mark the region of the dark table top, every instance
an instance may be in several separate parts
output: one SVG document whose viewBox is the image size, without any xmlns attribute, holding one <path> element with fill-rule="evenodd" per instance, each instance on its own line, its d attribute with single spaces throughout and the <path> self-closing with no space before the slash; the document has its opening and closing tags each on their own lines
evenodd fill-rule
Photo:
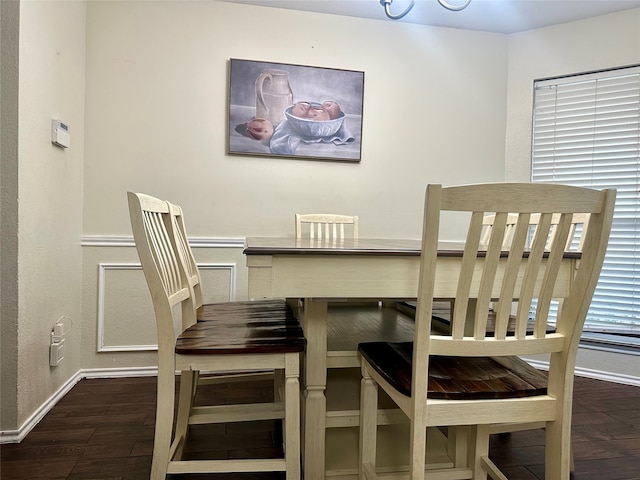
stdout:
<svg viewBox="0 0 640 480">
<path fill-rule="evenodd" d="M 297 239 L 293 237 L 248 237 L 245 243 L 244 254 L 249 255 L 347 255 L 352 256 L 356 255 L 371 256 L 421 256 L 421 240 L 411 239 L 377 239 L 369 238 L 349 239 L 333 241 L 302 239 Z M 464 242 L 440 242 L 438 248 L 438 256 L 445 257 L 462 257 Z M 565 252 L 564 258 L 580 258 L 581 254 L 577 252 Z M 479 257 L 484 256 L 485 251 L 481 251 L 477 253 Z M 504 252 L 505 257 L 509 252 Z M 526 251 L 524 257 L 528 256 Z"/>
<path fill-rule="evenodd" d="M 349 239 L 335 241 L 312 241 L 308 238 L 302 239 L 297 239 L 293 237 L 247 237 L 244 251 L 245 255 L 272 255 L 276 254 L 285 255 L 373 255 L 396 256 L 419 256 L 421 252 L 421 241 L 414 239 L 381 239 L 361 238 L 357 240 Z M 451 242 L 446 243 L 442 242 L 439 254 L 449 254 L 461 255 L 463 244 Z"/>
</svg>

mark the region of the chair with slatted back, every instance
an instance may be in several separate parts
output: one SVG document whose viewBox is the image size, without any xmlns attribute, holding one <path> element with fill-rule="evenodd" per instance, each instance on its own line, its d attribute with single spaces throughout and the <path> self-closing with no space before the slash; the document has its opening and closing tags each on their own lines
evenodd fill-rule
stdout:
<svg viewBox="0 0 640 480">
<path fill-rule="evenodd" d="M 214 321 L 220 323 L 234 323 L 239 318 L 241 322 L 248 318 L 257 319 L 262 318 L 271 320 L 288 318 L 294 313 L 284 299 L 258 299 L 260 300 L 203 303 L 202 282 L 201 275 L 188 239 L 183 211 L 180 206 L 169 203 L 170 218 L 169 231 L 175 240 L 175 244 L 185 260 L 186 274 L 187 279 L 194 292 L 194 305 L 196 309 L 196 317 L 198 321 Z M 197 388 L 204 385 L 265 380 L 273 380 L 275 400 L 282 400 L 284 381 L 281 370 L 277 371 L 262 369 L 253 371 L 239 371 L 225 372 L 219 371 L 202 375 L 197 371 L 181 377 L 184 387 L 184 397 L 179 403 L 176 425 L 176 431 L 187 433 L 189 413 L 194 407 L 194 402 Z"/>
<path fill-rule="evenodd" d="M 303 239 L 304 231 L 307 228 L 310 241 L 339 241 L 347 238 L 346 233 L 345 226 L 350 226 L 352 234 L 351 238 L 358 239 L 358 216 L 352 216 L 332 214 L 295 214 L 296 227 L 295 230 L 297 239 Z"/>
<path fill-rule="evenodd" d="M 467 467 L 429 470 L 428 478 L 464 479 L 506 478 L 488 457 L 489 438 L 493 424 L 544 422 L 546 439 L 545 458 L 545 479 L 569 480 L 572 391 L 576 354 L 582 328 L 601 269 L 610 233 L 616 190 L 597 190 L 559 185 L 504 183 L 450 187 L 428 185 L 426 196 L 414 342 L 372 342 L 359 344 L 362 363 L 360 422 L 360 479 L 377 479 L 375 466 L 378 388 L 382 388 L 409 418 L 411 423 L 409 479 L 425 479 L 426 428 L 432 426 L 470 426 L 469 458 Z M 462 262 L 456 274 L 446 273 L 456 294 L 450 332 L 432 334 L 432 312 L 434 285 L 443 278 L 436 260 L 440 225 L 450 220 L 450 212 L 456 214 L 453 221 L 460 222 L 460 211 L 467 215 L 468 225 Z M 565 252 L 574 212 L 589 214 L 589 224 L 581 233 L 584 237 L 582 252 L 573 254 Z M 548 374 L 536 370 L 518 357 L 533 354 L 550 354 Z M 554 299 L 562 300 L 554 333 L 547 332 L 549 308 Z M 483 215 L 496 214 L 488 245 L 481 245 Z M 512 241 L 505 252 L 503 241 L 509 213 L 518 215 Z M 530 247 L 527 242 L 532 213 L 541 215 Z M 495 304 L 495 325 L 492 333 L 486 333 L 491 301 Z M 559 215 L 553 242 L 547 245 L 554 213 Z M 473 332 L 465 334 L 469 306 L 472 306 Z M 514 305 L 516 313 L 513 331 L 508 328 Z M 530 315 L 535 319 L 532 333 L 526 333 Z"/>
<path fill-rule="evenodd" d="M 194 473 L 223 473 L 273 471 L 285 471 L 288 478 L 300 478 L 300 448 L 299 359 L 305 343 L 301 326 L 290 310 L 284 315 L 267 312 L 240 313 L 231 311 L 229 321 L 196 321 L 195 292 L 188 279 L 184 246 L 178 246 L 168 202 L 147 195 L 128 192 L 131 223 L 136 246 L 144 274 L 152 297 L 157 329 L 158 349 L 158 387 L 155 431 L 151 479 L 163 479 L 169 474 Z M 218 459 L 208 460 L 185 458 L 185 445 L 188 441 L 189 425 L 219 423 L 282 418 L 284 427 L 284 458 L 250 459 Z M 213 372 L 247 371 L 264 369 L 283 370 L 285 380 L 283 401 L 259 404 L 204 406 L 181 408 L 183 401 L 191 406 L 196 374 L 200 371 Z M 181 372 L 178 412 L 189 417 L 184 421 L 178 420 L 173 435 L 176 369 Z M 178 324 L 181 316 L 180 334 L 176 336 L 173 327 Z"/>
</svg>

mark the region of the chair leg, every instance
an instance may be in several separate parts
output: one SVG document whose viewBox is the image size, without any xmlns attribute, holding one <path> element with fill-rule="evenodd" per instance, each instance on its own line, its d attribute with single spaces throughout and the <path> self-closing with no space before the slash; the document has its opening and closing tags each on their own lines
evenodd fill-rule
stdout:
<svg viewBox="0 0 640 480">
<path fill-rule="evenodd" d="M 547 422 L 545 430 L 545 478 L 551 478 L 561 480 L 569 480 L 572 460 L 571 437 L 570 424 L 564 423 L 560 420 L 552 422 Z"/>
<path fill-rule="evenodd" d="M 490 425 L 478 425 L 471 428 L 470 460 L 469 458 L 470 464 L 473 469 L 473 480 L 487 480 L 487 472 L 483 463 L 483 458 L 488 458 L 489 453 Z"/>
<path fill-rule="evenodd" d="M 273 382 L 274 382 L 274 402 L 278 402 L 283 401 L 284 391 L 285 385 L 284 372 L 281 370 L 275 370 Z"/>
<path fill-rule="evenodd" d="M 575 473 L 575 463 L 574 458 L 573 445 L 571 445 L 570 450 L 570 471 L 571 473 Z"/>
<path fill-rule="evenodd" d="M 287 479 L 297 480 L 301 477 L 300 454 L 300 402 L 299 365 L 300 353 L 287 353 L 285 357 L 284 386 L 284 409 L 285 413 L 284 424 L 286 475 Z"/>
<path fill-rule="evenodd" d="M 198 372 L 189 371 L 181 371 L 177 418 L 174 438 L 178 439 L 182 439 L 178 444 L 175 455 L 175 459 L 181 459 L 183 454 L 184 447 L 188 432 L 188 422 L 192 406 L 193 406 L 195 392 L 197 386 Z"/>
<path fill-rule="evenodd" d="M 165 480 L 170 455 L 171 437 L 173 424 L 175 389 L 175 376 L 173 364 L 173 358 L 163 364 L 161 356 L 158 369 L 156 411 L 156 418 L 151 476 L 151 480 Z"/>
<path fill-rule="evenodd" d="M 409 459 L 410 463 L 409 468 L 409 480 L 423 480 L 425 475 L 426 457 L 426 450 L 427 446 L 426 441 L 426 426 L 416 418 L 413 418 L 411 422 L 410 433 L 410 440 Z"/>
<path fill-rule="evenodd" d="M 449 457 L 453 459 L 455 468 L 459 468 L 467 467 L 470 465 L 469 460 L 469 451 L 470 449 L 469 444 L 470 440 L 469 427 L 465 426 L 450 426 L 447 433 L 448 438 L 447 443 L 448 453 Z"/>
<path fill-rule="evenodd" d="M 377 421 L 378 386 L 370 376 L 367 368 L 363 361 L 361 369 L 362 373 L 361 385 L 360 418 L 359 453 L 360 460 L 359 467 L 359 480 L 365 480 L 372 477 L 375 471 L 376 459 Z"/>
</svg>

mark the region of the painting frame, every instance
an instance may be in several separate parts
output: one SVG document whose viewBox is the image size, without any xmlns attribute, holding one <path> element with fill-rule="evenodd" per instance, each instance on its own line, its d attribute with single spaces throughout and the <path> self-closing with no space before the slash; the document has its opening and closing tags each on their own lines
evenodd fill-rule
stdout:
<svg viewBox="0 0 640 480">
<path fill-rule="evenodd" d="M 229 63 L 228 126 L 227 154 L 292 159 L 319 160 L 354 163 L 361 161 L 364 90 L 364 71 L 230 58 Z"/>
</svg>

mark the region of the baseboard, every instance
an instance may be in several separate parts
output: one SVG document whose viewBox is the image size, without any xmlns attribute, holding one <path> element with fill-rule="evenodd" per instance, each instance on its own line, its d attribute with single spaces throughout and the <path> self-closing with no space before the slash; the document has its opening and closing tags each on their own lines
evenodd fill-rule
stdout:
<svg viewBox="0 0 640 480">
<path fill-rule="evenodd" d="M 13 443 L 20 443 L 27 435 L 64 396 L 81 380 L 87 378 L 111 378 L 124 377 L 157 376 L 157 367 L 141 367 L 139 368 L 123 368 L 101 369 L 84 369 L 80 370 L 70 378 L 25 421 L 18 430 L 4 430 L 0 431 L 0 444 Z"/>
</svg>

